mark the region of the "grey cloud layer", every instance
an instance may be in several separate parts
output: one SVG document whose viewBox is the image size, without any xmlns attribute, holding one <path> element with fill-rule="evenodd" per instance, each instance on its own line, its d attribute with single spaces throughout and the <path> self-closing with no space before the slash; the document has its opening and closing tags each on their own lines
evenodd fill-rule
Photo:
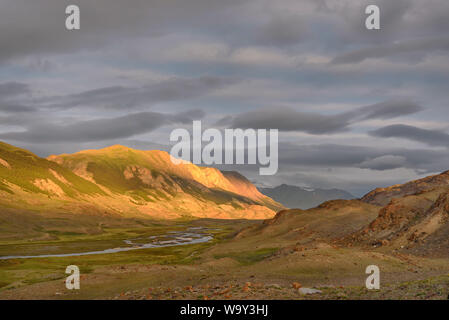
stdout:
<svg viewBox="0 0 449 320">
<path fill-rule="evenodd" d="M 135 87 L 113 86 L 100 88 L 63 96 L 54 96 L 28 99 L 25 94 L 31 93 L 32 89 L 28 84 L 15 82 L 10 82 L 0 83 L 0 111 L 8 113 L 20 113 L 59 109 L 60 110 L 67 110 L 73 108 L 106 109 L 120 111 L 129 110 L 141 107 L 148 107 L 161 102 L 180 101 L 184 101 L 204 96 L 213 92 L 218 89 L 237 83 L 240 80 L 227 77 L 204 76 L 197 78 L 175 78 L 152 84 L 139 87 Z"/>
<path fill-rule="evenodd" d="M 38 143 L 75 142 L 101 141 L 125 138 L 149 132 L 155 129 L 168 124 L 190 123 L 195 119 L 199 119 L 205 115 L 201 110 L 192 110 L 192 111 L 172 115 L 153 112 L 146 112 L 136 113 L 114 118 L 107 118 L 75 122 L 66 125 L 62 125 L 43 122 L 41 123 L 30 124 L 27 131 L 19 132 L 9 132 L 0 134 L 0 139 L 5 139 L 15 141 Z"/>
<path fill-rule="evenodd" d="M 336 57 L 330 62 L 333 64 L 341 64 L 358 63 L 369 58 L 379 58 L 391 56 L 403 53 L 411 53 L 420 52 L 427 54 L 433 51 L 442 50 L 446 51 L 449 50 L 449 37 L 438 37 L 436 38 L 430 38 L 416 39 L 388 45 L 361 49 L 343 54 Z"/>
<path fill-rule="evenodd" d="M 85 107 L 94 108 L 96 107 L 126 110 L 142 106 L 150 106 L 156 103 L 190 99 L 202 96 L 229 85 L 237 82 L 239 80 L 222 77 L 205 76 L 200 78 L 184 79 L 176 78 L 140 87 L 126 87 L 118 86 L 106 87 L 60 97 L 49 97 L 43 98 L 40 102 L 43 107 L 52 108 L 64 108 Z"/>
<path fill-rule="evenodd" d="M 415 168 L 428 171 L 443 170 L 447 167 L 446 160 L 449 154 L 449 151 L 439 151 L 422 149 L 388 148 L 354 146 L 333 144 L 307 145 L 282 144 L 280 148 L 280 163 L 287 165 L 294 165 L 324 167 L 353 167 L 365 169 L 380 170 L 388 170 L 398 168 Z"/>
<path fill-rule="evenodd" d="M 343 115 L 330 116 L 312 113 L 299 112 L 290 108 L 282 107 L 277 108 L 272 108 L 260 109 L 248 112 L 231 117 L 224 118 L 218 123 L 223 124 L 229 123 L 229 127 L 237 128 L 274 129 L 278 129 L 282 131 L 302 131 L 314 134 L 320 134 L 341 131 L 349 125 L 349 121 Z"/>
<path fill-rule="evenodd" d="M 76 0 L 69 3 L 79 5 L 81 12 L 82 27 L 80 32 L 73 32 L 69 34 L 65 28 L 65 9 L 68 3 L 63 1 L 55 0 L 5 0 L 0 3 L 0 43 L 7 43 L 0 52 L 0 61 L 30 54 L 66 53 L 88 49 L 97 50 L 108 44 L 116 43 L 118 37 L 122 38 L 133 37 L 157 37 L 178 30 L 195 28 L 200 21 L 204 26 L 215 19 L 216 23 L 223 19 L 222 12 L 244 2 L 233 0 L 228 1 L 210 0 L 169 1 L 155 0 L 129 0 L 125 2 L 118 0 Z"/>
<path fill-rule="evenodd" d="M 16 82 L 6 82 L 4 83 L 0 83 L 0 99 L 3 99 L 8 97 L 13 96 L 24 94 L 29 92 L 29 87 L 27 84 Z"/>
<path fill-rule="evenodd" d="M 243 45 L 289 46 L 307 43 L 321 44 L 321 47 L 337 52 L 341 49 L 338 44 L 364 44 L 368 41 L 383 42 L 392 38 L 396 35 L 411 38 L 430 33 L 444 34 L 443 30 L 448 27 L 447 16 L 449 6 L 445 0 L 422 1 L 418 0 L 392 0 L 360 1 L 344 0 L 336 2 L 309 0 L 294 1 L 286 0 L 276 2 L 261 0 L 175 0 L 171 1 L 153 0 L 128 0 L 126 4 L 119 0 L 78 0 L 71 2 L 80 6 L 82 17 L 82 27 L 80 32 L 68 34 L 64 27 L 66 2 L 56 0 L 4 0 L 0 5 L 2 16 L 0 23 L 0 43 L 9 43 L 0 50 L 0 60 L 33 54 L 64 53 L 88 49 L 97 50 L 109 44 L 116 42 L 117 38 L 155 38 L 174 33 L 180 32 L 205 35 L 214 38 L 221 38 L 233 45 Z M 377 4 L 381 7 L 384 32 L 368 33 L 363 27 L 364 17 L 364 8 L 369 4 Z M 378 52 L 405 49 L 381 46 Z M 359 54 L 354 53 L 352 59 L 360 59 Z M 415 49 L 415 45 L 411 45 L 411 49 Z"/>
<path fill-rule="evenodd" d="M 23 83 L 15 82 L 5 82 L 0 84 L 0 111 L 7 113 L 13 113 L 32 112 L 37 110 L 33 107 L 14 102 L 16 97 L 25 95 L 30 93 L 30 89 L 28 85 Z"/>
<path fill-rule="evenodd" d="M 258 167 L 245 166 L 244 168 L 222 167 L 226 170 L 241 170 L 249 176 L 254 176 L 255 181 L 270 185 L 278 185 L 282 183 L 328 188 L 336 187 L 351 191 L 354 194 L 360 196 L 375 188 L 404 182 L 431 174 L 447 170 L 447 159 L 449 159 L 449 150 L 409 149 L 401 148 L 358 146 L 331 144 L 299 145 L 288 143 L 281 143 L 279 147 L 279 173 L 275 176 L 261 178 L 257 176 Z M 405 177 L 400 174 L 405 171 L 416 173 L 412 177 Z M 344 172 L 340 176 L 335 172 Z"/>
<path fill-rule="evenodd" d="M 362 107 L 355 111 L 350 113 L 355 117 L 360 117 L 363 119 L 389 119 L 401 116 L 410 115 L 424 110 L 424 108 L 415 102 L 408 100 L 393 100 Z"/>
<path fill-rule="evenodd" d="M 226 117 L 220 120 L 218 124 L 227 125 L 237 128 L 254 128 L 277 129 L 281 131 L 300 131 L 312 134 L 325 134 L 347 130 L 352 123 L 362 120 L 373 119 L 384 119 L 413 114 L 422 110 L 422 107 L 413 102 L 404 100 L 398 100 L 394 101 L 389 101 L 359 108 L 352 111 L 333 115 L 326 115 L 315 113 L 310 113 L 300 112 L 286 107 L 260 109 L 240 114 L 233 117 Z"/>
</svg>

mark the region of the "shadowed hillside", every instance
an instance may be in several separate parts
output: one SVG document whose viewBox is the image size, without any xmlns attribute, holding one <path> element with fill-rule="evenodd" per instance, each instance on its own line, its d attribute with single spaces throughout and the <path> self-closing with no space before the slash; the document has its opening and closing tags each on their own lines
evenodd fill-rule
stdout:
<svg viewBox="0 0 449 320">
<path fill-rule="evenodd" d="M 352 233 L 367 225 L 377 217 L 379 207 L 374 205 L 364 203 L 358 200 L 335 200 L 326 202 L 315 208 L 306 210 L 294 209 L 281 211 L 272 219 L 265 220 L 263 224 L 242 230 L 237 236 L 237 238 L 250 238 L 254 237 L 259 239 L 263 238 L 270 243 L 295 244 L 310 244 L 318 241 L 331 242 L 335 239 Z"/>
<path fill-rule="evenodd" d="M 245 229 L 237 235 L 236 241 L 249 241 L 273 243 L 278 241 L 284 245 L 288 243 L 315 245 L 322 242 L 333 245 L 337 244 L 350 247 L 380 248 L 384 251 L 391 252 L 401 252 L 429 256 L 449 256 L 449 188 L 448 184 L 449 176 L 448 171 L 441 174 L 395 186 L 374 190 L 359 200 L 338 200 L 326 202 L 315 208 L 306 210 L 293 209 L 280 211 L 273 219 L 266 220 L 263 224 Z"/>
<path fill-rule="evenodd" d="M 404 196 L 417 194 L 421 192 L 430 190 L 434 189 L 438 187 L 449 187 L 449 170 L 440 174 L 431 176 L 421 179 L 408 182 L 404 184 L 399 184 L 384 188 L 378 188 L 370 192 L 360 199 L 365 202 L 383 206 L 388 204 L 392 198 L 397 198 L 404 197 Z"/>
<path fill-rule="evenodd" d="M 347 239 L 351 244 L 366 244 L 377 247 L 384 247 L 390 250 L 396 250 L 425 255 L 449 256 L 449 171 L 444 173 L 409 182 L 402 185 L 396 185 L 388 188 L 376 189 L 362 198 L 363 202 L 385 204 L 380 210 L 377 218 L 367 226 Z"/>
</svg>

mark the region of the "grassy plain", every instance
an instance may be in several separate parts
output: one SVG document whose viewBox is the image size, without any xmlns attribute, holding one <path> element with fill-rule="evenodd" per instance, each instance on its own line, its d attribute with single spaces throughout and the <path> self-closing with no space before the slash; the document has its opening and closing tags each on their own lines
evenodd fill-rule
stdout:
<svg viewBox="0 0 449 320">
<path fill-rule="evenodd" d="M 338 247 L 317 239 L 303 243 L 290 236 L 277 241 L 265 232 L 260 232 L 264 224 L 259 221 L 233 220 L 188 220 L 172 222 L 142 221 L 133 226 L 124 228 L 103 227 L 102 232 L 94 234 L 78 232 L 54 232 L 47 230 L 51 235 L 51 240 L 32 241 L 4 240 L 0 241 L 0 256 L 50 253 L 83 252 L 123 246 L 123 240 L 184 230 L 190 227 L 206 227 L 215 239 L 206 243 L 169 247 L 145 249 L 109 254 L 67 257 L 0 260 L 0 299 L 305 299 L 400 299 L 447 298 L 448 288 L 449 260 L 443 258 L 435 259 L 383 252 L 375 249 Z M 372 263 L 378 265 L 382 272 L 382 288 L 378 291 L 367 291 L 364 287 L 366 277 L 365 268 Z M 65 286 L 65 267 L 73 264 L 79 266 L 81 273 L 81 290 L 67 290 Z M 320 294 L 302 296 L 294 284 L 321 290 Z"/>
</svg>

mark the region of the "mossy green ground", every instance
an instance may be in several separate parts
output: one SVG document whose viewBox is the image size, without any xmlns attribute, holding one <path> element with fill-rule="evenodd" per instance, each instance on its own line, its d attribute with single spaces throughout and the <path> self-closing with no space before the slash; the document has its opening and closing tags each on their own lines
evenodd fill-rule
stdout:
<svg viewBox="0 0 449 320">
<path fill-rule="evenodd" d="M 99 267 L 108 266 L 133 264 L 138 265 L 154 265 L 189 264 L 194 262 L 200 252 L 206 248 L 215 244 L 233 230 L 228 224 L 214 225 L 213 229 L 207 231 L 208 234 L 212 234 L 214 238 L 211 242 L 197 244 L 178 246 L 135 250 L 110 254 L 106 254 L 66 257 L 32 258 L 22 259 L 0 260 L 0 288 L 7 289 L 15 288 L 29 284 L 58 279 L 66 277 L 65 268 L 69 265 L 78 265 L 82 274 L 89 273 Z M 32 255 L 53 254 L 87 252 L 127 246 L 122 240 L 167 234 L 172 231 L 181 231 L 193 226 L 208 226 L 209 222 L 197 223 L 184 222 L 158 225 L 156 221 L 149 227 L 121 229 L 117 228 L 104 228 L 102 234 L 92 235 L 73 232 L 45 231 L 55 236 L 54 240 L 33 242 L 23 241 L 0 241 L 0 256 L 21 255 Z"/>
<path fill-rule="evenodd" d="M 217 259 L 225 258 L 228 257 L 233 259 L 237 261 L 243 265 L 250 265 L 263 260 L 273 255 L 279 248 L 264 248 L 253 251 L 233 252 L 224 254 L 220 254 L 213 256 Z"/>
</svg>

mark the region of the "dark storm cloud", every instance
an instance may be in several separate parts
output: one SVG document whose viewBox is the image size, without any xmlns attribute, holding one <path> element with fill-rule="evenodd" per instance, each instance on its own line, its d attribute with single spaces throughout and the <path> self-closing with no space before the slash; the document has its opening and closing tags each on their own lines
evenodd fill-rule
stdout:
<svg viewBox="0 0 449 320">
<path fill-rule="evenodd" d="M 375 119 L 388 119 L 401 116 L 413 114 L 422 110 L 422 107 L 413 102 L 405 100 L 394 100 L 363 107 L 347 112 L 334 115 L 326 115 L 315 113 L 300 112 L 293 109 L 284 107 L 259 109 L 240 114 L 232 117 L 228 116 L 221 119 L 216 123 L 219 125 L 228 125 L 235 128 L 255 128 L 278 129 L 281 131 L 299 131 L 314 134 L 327 134 L 347 130 L 350 125 L 360 120 Z"/>
<path fill-rule="evenodd" d="M 401 138 L 409 140 L 418 142 L 425 143 L 432 146 L 440 146 L 449 147 L 449 136 L 446 132 L 435 130 L 429 130 L 407 125 L 398 124 L 384 127 L 371 132 L 370 134 L 375 137 L 392 138 Z"/>
<path fill-rule="evenodd" d="M 8 113 L 5 115 L 0 116 L 0 125 L 5 126 L 14 126 L 25 127 L 31 124 L 39 122 L 46 122 L 52 118 L 47 115 L 49 114 L 45 114 L 37 112 L 17 112 L 13 113 Z"/>
<path fill-rule="evenodd" d="M 302 17 L 294 15 L 285 15 L 273 17 L 268 23 L 262 25 L 255 34 L 254 41 L 261 45 L 275 46 L 278 47 L 294 45 L 306 40 L 308 36 L 308 29 L 307 25 Z"/>
<path fill-rule="evenodd" d="M 19 98 L 24 95 L 29 94 L 31 91 L 28 85 L 23 83 L 15 82 L 5 82 L 0 84 L 0 112 L 9 113 L 17 113 L 34 112 L 36 109 L 30 106 L 24 105 L 18 102 L 15 102 L 15 99 Z"/>
<path fill-rule="evenodd" d="M 278 108 L 268 108 L 251 111 L 226 119 L 231 120 L 230 127 L 237 128 L 252 128 L 257 129 L 261 128 L 272 129 L 278 129 L 281 131 L 302 131 L 314 134 L 321 134 L 335 132 L 344 130 L 349 125 L 349 121 L 345 117 L 340 115 L 334 116 L 330 116 L 312 113 L 299 112 L 287 107 L 280 107 Z M 221 123 L 225 122 L 223 118 L 220 122 Z"/>
<path fill-rule="evenodd" d="M 382 156 L 366 160 L 358 165 L 359 168 L 369 169 L 376 170 L 388 170 L 392 169 L 401 168 L 407 163 L 407 159 L 403 156 L 393 155 L 385 155 Z"/>
<path fill-rule="evenodd" d="M 0 134 L 0 139 L 32 143 L 82 142 L 99 141 L 127 138 L 132 136 L 149 132 L 155 129 L 168 124 L 185 123 L 190 123 L 194 120 L 203 117 L 205 113 L 200 110 L 191 110 L 193 111 L 176 114 L 165 114 L 153 112 L 146 112 L 136 113 L 114 118 L 107 118 L 83 121 L 76 122 L 64 125 L 43 122 L 35 124 L 30 124 L 27 130 L 22 132 L 9 132 Z"/>
<path fill-rule="evenodd" d="M 402 53 L 407 53 L 420 52 L 427 53 L 438 50 L 442 50 L 446 51 L 449 50 L 449 37 L 438 37 L 436 38 L 425 38 L 406 41 L 383 46 L 371 47 L 349 52 L 334 58 L 331 62 L 331 64 L 349 64 L 362 62 L 363 60 L 371 58 L 381 58 Z"/>
<path fill-rule="evenodd" d="M 389 119 L 401 116 L 410 115 L 422 111 L 423 107 L 419 105 L 415 102 L 408 100 L 392 100 L 363 107 L 360 108 L 352 113 L 348 113 L 355 116 L 359 116 L 363 119 Z"/>
<path fill-rule="evenodd" d="M 16 104 L 8 104 L 10 103 L 0 101 L 0 111 L 7 113 L 21 113 L 32 112 L 36 111 L 36 108 L 28 106 Z"/>
<path fill-rule="evenodd" d="M 64 109 L 76 107 L 94 107 L 118 109 L 128 109 L 144 105 L 147 106 L 162 102 L 192 99 L 198 97 L 202 96 L 229 85 L 237 82 L 239 80 L 221 77 L 204 76 L 199 78 L 184 79 L 178 78 L 168 80 L 155 84 L 138 87 L 130 87 L 114 86 L 101 88 L 65 96 L 44 98 L 39 102 L 44 106 L 50 108 L 62 108 Z"/>
<path fill-rule="evenodd" d="M 16 82 L 3 82 L 5 83 L 0 83 L 0 99 L 3 99 L 8 97 L 20 95 L 25 94 L 30 92 L 29 87 L 27 84 Z"/>
</svg>

